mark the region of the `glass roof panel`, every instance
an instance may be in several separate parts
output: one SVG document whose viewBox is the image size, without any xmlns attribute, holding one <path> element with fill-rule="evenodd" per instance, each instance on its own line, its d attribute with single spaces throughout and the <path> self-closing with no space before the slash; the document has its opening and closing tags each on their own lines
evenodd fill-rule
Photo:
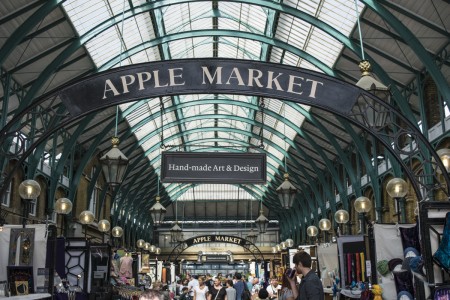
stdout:
<svg viewBox="0 0 450 300">
<path fill-rule="evenodd" d="M 255 199 L 252 195 L 242 188 L 234 185 L 224 184 L 204 184 L 193 187 L 180 196 L 176 201 L 182 201 L 205 200 L 219 201 L 230 200 L 253 200 Z"/>
<path fill-rule="evenodd" d="M 169 5 L 153 11 L 155 23 L 152 22 L 151 14 L 147 12 L 131 17 L 101 32 L 85 45 L 96 66 L 100 67 L 114 58 L 120 58 L 120 54 L 144 43 L 169 34 L 193 31 L 192 36 L 170 41 L 160 47 L 152 47 L 135 53 L 114 66 L 167 59 L 212 57 L 260 60 L 263 44 L 260 42 L 239 37 L 239 32 L 248 32 L 263 35 L 265 30 L 270 27 L 272 20 L 268 19 L 267 9 L 259 6 L 227 1 L 217 1 L 217 8 L 212 1 L 202 1 Z M 246 142 L 256 146 L 260 144 L 259 138 L 261 127 L 229 118 L 208 119 L 185 122 L 184 118 L 208 114 L 234 115 L 265 124 L 264 138 L 284 149 L 285 144 L 284 139 L 266 129 L 270 127 L 276 132 L 286 134 L 286 140 L 295 140 L 296 131 L 282 122 L 286 116 L 293 124 L 293 128 L 301 128 L 304 118 L 294 107 L 299 104 L 287 105 L 279 100 L 265 99 L 266 109 L 274 113 L 279 117 L 274 117 L 267 114 L 262 115 L 260 111 L 243 107 L 239 102 L 257 103 L 258 97 L 227 95 L 182 95 L 175 97 L 164 97 L 165 108 L 173 105 L 172 100 L 176 103 L 184 103 L 197 100 L 205 100 L 205 104 L 181 108 L 175 111 L 164 111 L 163 125 L 172 124 L 162 132 L 165 138 L 179 133 L 180 129 L 185 130 L 220 127 L 252 131 L 253 137 L 224 130 L 197 131 L 167 142 L 173 144 L 219 137 L 228 141 L 210 142 L 205 144 L 241 149 L 233 140 Z M 308 53 L 331 68 L 342 49 L 343 45 L 323 31 L 300 19 L 281 12 L 276 20 L 274 38 Z M 149 2 L 144 0 L 66 0 L 63 5 L 77 32 L 81 36 L 113 16 L 120 16 L 124 9 L 129 10 L 130 1 L 135 7 Z M 315 17 L 335 28 L 348 37 L 355 27 L 356 17 L 354 2 L 345 0 L 284 0 L 284 4 Z M 129 125 L 134 128 L 136 139 L 141 140 L 158 131 L 161 127 L 160 117 L 148 121 L 150 115 L 160 112 L 159 98 L 146 101 L 125 116 Z M 230 185 L 200 185 L 181 196 L 190 199 L 214 198 L 239 191 L 238 187 Z M 303 57 L 275 46 L 270 48 L 269 61 L 321 71 Z M 215 37 L 211 36 L 195 37 L 197 31 L 215 29 L 236 31 L 236 35 Z M 141 146 L 144 151 L 160 143 L 159 133 L 149 139 L 143 140 Z M 265 150 L 282 162 L 284 158 L 280 149 L 266 143 Z M 230 99 L 230 104 L 207 104 L 206 99 Z M 155 168 L 159 167 L 159 151 L 151 151 L 148 156 L 150 160 L 155 159 Z M 200 151 L 205 147 L 198 141 L 185 149 Z M 119 105 L 124 112 L 132 103 Z M 279 168 L 278 164 L 268 156 L 268 162 Z M 362 12 L 364 5 L 358 2 L 358 12 Z M 277 171 L 267 168 L 268 174 L 273 174 Z M 137 126 L 143 120 L 148 120 L 144 125 Z M 301 106 L 308 111 L 309 106 Z M 260 150 L 250 148 L 251 152 Z"/>
</svg>

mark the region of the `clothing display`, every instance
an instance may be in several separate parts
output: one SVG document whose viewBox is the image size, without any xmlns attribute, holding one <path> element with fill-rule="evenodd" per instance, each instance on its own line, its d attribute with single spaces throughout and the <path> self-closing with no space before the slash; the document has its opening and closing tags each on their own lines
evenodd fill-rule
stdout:
<svg viewBox="0 0 450 300">
<path fill-rule="evenodd" d="M 127 255 L 120 258 L 120 270 L 119 272 L 120 276 L 126 277 L 127 278 L 131 278 L 132 276 L 132 264 L 133 260 L 131 256 L 130 256 Z"/>
</svg>

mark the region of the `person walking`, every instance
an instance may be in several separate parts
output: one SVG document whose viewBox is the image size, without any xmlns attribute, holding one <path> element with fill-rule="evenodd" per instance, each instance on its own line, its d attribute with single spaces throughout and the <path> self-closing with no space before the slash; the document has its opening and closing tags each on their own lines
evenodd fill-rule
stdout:
<svg viewBox="0 0 450 300">
<path fill-rule="evenodd" d="M 203 277 L 200 277 L 198 280 L 199 285 L 194 287 L 194 293 L 193 300 L 207 300 L 207 296 L 206 296 L 208 292 L 209 291 L 207 286 L 205 285 Z"/>
<path fill-rule="evenodd" d="M 232 280 L 230 279 L 229 278 L 226 282 L 226 290 L 227 300 L 236 300 L 236 289 L 232 286 L 234 285 Z"/>
<path fill-rule="evenodd" d="M 295 265 L 296 273 L 303 275 L 301 282 L 297 290 L 295 276 L 292 278 L 288 278 L 295 299 L 300 300 L 318 300 L 324 299 L 323 285 L 320 279 L 317 275 L 311 268 L 311 264 L 312 262 L 311 257 L 308 253 L 304 251 L 300 251 L 295 254 L 293 258 L 293 262 Z"/>
<path fill-rule="evenodd" d="M 214 280 L 214 285 L 210 288 L 209 293 L 208 300 L 227 300 L 227 296 L 226 289 L 222 286 L 221 281 L 217 276 Z"/>
<path fill-rule="evenodd" d="M 236 282 L 233 286 L 236 291 L 236 300 L 242 300 L 242 294 L 244 290 L 245 287 L 243 286 L 246 284 L 242 279 L 242 274 L 240 273 L 236 273 Z"/>
</svg>

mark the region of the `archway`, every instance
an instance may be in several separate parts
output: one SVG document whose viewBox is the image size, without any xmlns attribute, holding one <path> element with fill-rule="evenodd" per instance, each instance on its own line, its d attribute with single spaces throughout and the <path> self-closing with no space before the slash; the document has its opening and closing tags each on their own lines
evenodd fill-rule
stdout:
<svg viewBox="0 0 450 300">
<path fill-rule="evenodd" d="M 450 179 L 434 149 L 416 126 L 394 107 L 371 94 L 353 85 L 322 74 L 289 66 L 244 60 L 210 59 L 187 59 L 140 64 L 109 70 L 67 85 L 58 91 L 37 99 L 33 104 L 16 115 L 0 132 L 0 143 L 4 153 L 13 137 L 17 137 L 21 129 L 32 125 L 28 114 L 35 114 L 54 117 L 54 122 L 40 134 L 35 134 L 28 149 L 21 148 L 18 154 L 19 165 L 54 132 L 86 116 L 103 108 L 141 99 L 169 95 L 216 93 L 221 93 L 273 97 L 285 101 L 291 101 L 316 107 L 335 114 L 370 133 L 389 151 L 408 177 L 417 196 L 422 199 L 431 198 L 436 189 L 442 190 L 449 196 Z M 370 123 L 369 114 L 385 115 L 386 120 L 381 127 Z M 426 171 L 416 175 L 411 165 L 414 156 Z M 442 170 L 446 185 L 437 185 L 436 168 Z M 12 172 L 2 179 L 0 193 L 4 192 L 12 176 Z M 409 149 L 403 149 L 401 141 L 407 136 L 411 141 Z M 46 101 L 48 109 L 42 110 L 37 107 Z"/>
<path fill-rule="evenodd" d="M 170 262 L 177 261 L 179 256 L 188 248 L 195 245 L 199 244 L 210 243 L 227 243 L 237 245 L 242 247 L 246 250 L 250 252 L 257 261 L 264 261 L 264 258 L 261 252 L 257 246 L 248 240 L 237 236 L 219 235 L 212 234 L 214 235 L 205 235 L 193 237 L 183 241 L 176 245 L 172 251 L 169 255 L 167 261 Z"/>
</svg>

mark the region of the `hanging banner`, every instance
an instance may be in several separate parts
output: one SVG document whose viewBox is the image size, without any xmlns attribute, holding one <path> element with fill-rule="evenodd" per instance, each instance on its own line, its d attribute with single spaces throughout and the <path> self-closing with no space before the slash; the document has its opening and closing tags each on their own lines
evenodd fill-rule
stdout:
<svg viewBox="0 0 450 300">
<path fill-rule="evenodd" d="M 240 183 L 245 184 L 249 183 L 256 184 L 266 184 L 266 153 L 230 153 L 208 152 L 162 152 L 161 181 L 165 183 Z"/>
</svg>

